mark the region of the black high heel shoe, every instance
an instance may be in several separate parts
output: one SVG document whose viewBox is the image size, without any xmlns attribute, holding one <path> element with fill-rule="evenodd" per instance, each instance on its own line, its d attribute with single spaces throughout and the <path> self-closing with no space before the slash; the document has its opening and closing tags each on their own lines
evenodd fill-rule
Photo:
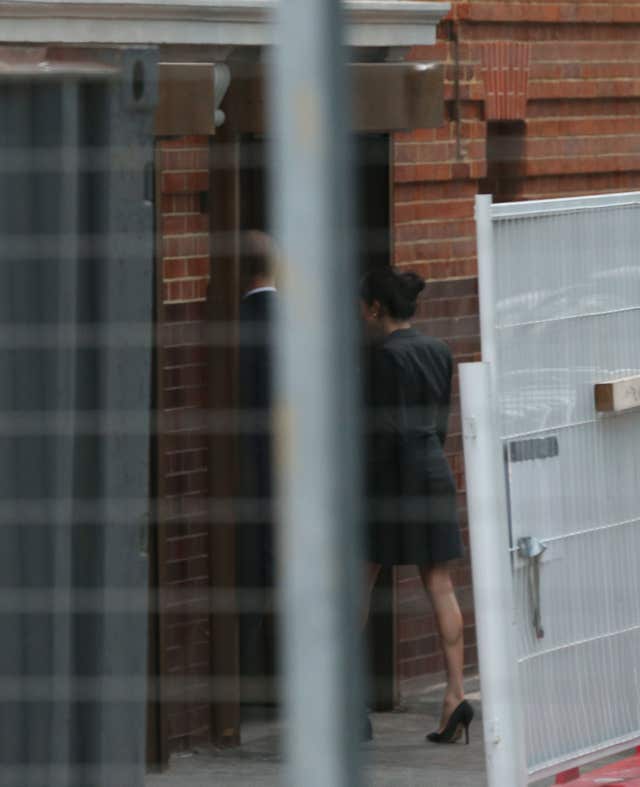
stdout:
<svg viewBox="0 0 640 787">
<path fill-rule="evenodd" d="M 465 743 L 469 745 L 469 727 L 474 716 L 474 711 L 469 702 L 463 700 L 452 713 L 443 731 L 441 732 L 434 732 L 426 736 L 427 740 L 434 743 L 443 744 L 450 744 L 455 743 L 461 738 L 463 729 L 465 734 Z"/>
</svg>

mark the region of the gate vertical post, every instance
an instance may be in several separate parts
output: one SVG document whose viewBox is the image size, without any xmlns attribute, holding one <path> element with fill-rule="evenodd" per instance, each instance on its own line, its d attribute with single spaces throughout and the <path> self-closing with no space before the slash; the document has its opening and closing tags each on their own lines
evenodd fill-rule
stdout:
<svg viewBox="0 0 640 787">
<path fill-rule="evenodd" d="M 515 642 L 515 611 L 510 564 L 507 510 L 503 466 L 496 424 L 490 364 L 485 363 L 468 363 L 460 366 L 465 466 L 472 561 L 473 581 L 483 707 L 483 719 L 489 787 L 524 787 L 528 781 L 527 777 Z"/>
<path fill-rule="evenodd" d="M 278 413 L 279 518 L 284 688 L 287 715 L 288 783 L 293 787 L 356 787 L 360 784 L 358 742 L 362 724 L 358 611 L 362 587 L 357 549 L 360 487 L 357 411 L 357 310 L 356 277 L 351 238 L 352 229 L 345 58 L 342 42 L 342 12 L 340 0 L 282 0 L 278 10 L 270 108 L 273 134 L 273 194 L 278 242 L 282 258 L 282 293 L 278 315 L 276 404 Z"/>
<path fill-rule="evenodd" d="M 495 325 L 495 302 L 494 253 L 493 242 L 492 195 L 477 195 L 475 202 L 475 215 L 477 235 L 478 270 L 479 276 L 480 320 L 482 355 L 483 360 L 491 364 L 491 372 L 495 376 L 496 348 Z"/>
</svg>

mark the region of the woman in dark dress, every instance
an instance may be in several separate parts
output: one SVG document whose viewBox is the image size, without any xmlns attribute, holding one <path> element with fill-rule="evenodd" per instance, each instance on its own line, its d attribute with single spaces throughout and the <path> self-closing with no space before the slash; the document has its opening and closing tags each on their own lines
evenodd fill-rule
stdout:
<svg viewBox="0 0 640 787">
<path fill-rule="evenodd" d="M 456 511 L 456 484 L 444 453 L 449 411 L 453 364 L 450 351 L 444 343 L 421 334 L 409 325 L 425 282 L 413 273 L 400 273 L 390 267 L 368 273 L 361 285 L 362 314 L 371 337 L 365 381 L 367 416 L 366 470 L 367 476 L 367 577 L 365 623 L 368 616 L 369 598 L 383 565 L 417 565 L 425 589 L 433 605 L 445 658 L 447 680 L 440 729 L 427 738 L 436 743 L 455 742 L 469 726 L 473 713 L 471 706 L 464 700 L 463 677 L 463 622 L 450 574 L 450 562 L 462 556 L 463 551 Z"/>
</svg>

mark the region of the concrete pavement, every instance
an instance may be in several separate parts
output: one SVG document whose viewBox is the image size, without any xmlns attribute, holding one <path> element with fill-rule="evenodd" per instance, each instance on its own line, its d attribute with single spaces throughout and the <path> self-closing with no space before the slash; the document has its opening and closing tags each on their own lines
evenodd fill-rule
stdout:
<svg viewBox="0 0 640 787">
<path fill-rule="evenodd" d="M 486 787 L 481 726 L 479 694 L 472 691 L 468 696 L 476 710 L 476 719 L 471 726 L 471 745 L 437 746 L 424 741 L 425 734 L 437 727 L 441 690 L 435 689 L 411 699 L 401 711 L 372 715 L 375 739 L 364 747 L 366 787 Z M 200 751 L 187 756 L 174 758 L 168 773 L 148 776 L 146 787 L 278 787 L 282 782 L 283 762 L 281 752 L 282 725 L 278 722 L 245 724 L 243 728 L 243 745 L 237 749 Z"/>
</svg>

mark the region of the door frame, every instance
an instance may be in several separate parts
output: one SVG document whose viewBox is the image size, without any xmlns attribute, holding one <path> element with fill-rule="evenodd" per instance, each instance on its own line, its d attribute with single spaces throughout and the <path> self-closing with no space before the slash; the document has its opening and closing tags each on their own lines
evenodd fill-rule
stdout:
<svg viewBox="0 0 640 787">
<path fill-rule="evenodd" d="M 162 622 L 162 606 L 163 590 L 167 584 L 166 521 L 162 503 L 165 497 L 165 483 L 166 473 L 163 465 L 166 455 L 164 431 L 162 427 L 163 397 L 163 369 L 166 364 L 162 328 L 166 321 L 165 316 L 162 246 L 162 228 L 159 214 L 161 203 L 161 155 L 157 145 L 154 156 L 155 238 L 153 343 L 152 348 L 152 399 L 151 406 L 152 420 L 150 493 L 151 497 L 149 535 L 149 572 L 148 665 L 147 742 L 147 767 L 151 770 L 161 770 L 167 767 L 169 760 L 168 706 L 164 694 L 164 678 L 167 674 L 166 632 Z"/>
<path fill-rule="evenodd" d="M 237 336 L 239 269 L 239 136 L 223 126 L 211 141 L 210 181 L 213 195 L 210 201 L 211 253 L 207 312 L 211 334 L 215 339 L 209 347 L 209 411 L 227 415 L 228 428 L 208 435 L 211 500 L 216 504 L 210 541 L 212 594 L 219 590 L 226 603 L 211 614 L 212 647 L 211 652 L 211 669 L 213 694 L 211 702 L 211 726 L 213 738 L 218 745 L 230 746 L 240 744 L 240 701 L 237 603 L 235 598 L 236 580 L 236 526 L 232 501 L 237 493 L 237 462 L 236 427 L 233 416 L 237 399 Z"/>
</svg>

